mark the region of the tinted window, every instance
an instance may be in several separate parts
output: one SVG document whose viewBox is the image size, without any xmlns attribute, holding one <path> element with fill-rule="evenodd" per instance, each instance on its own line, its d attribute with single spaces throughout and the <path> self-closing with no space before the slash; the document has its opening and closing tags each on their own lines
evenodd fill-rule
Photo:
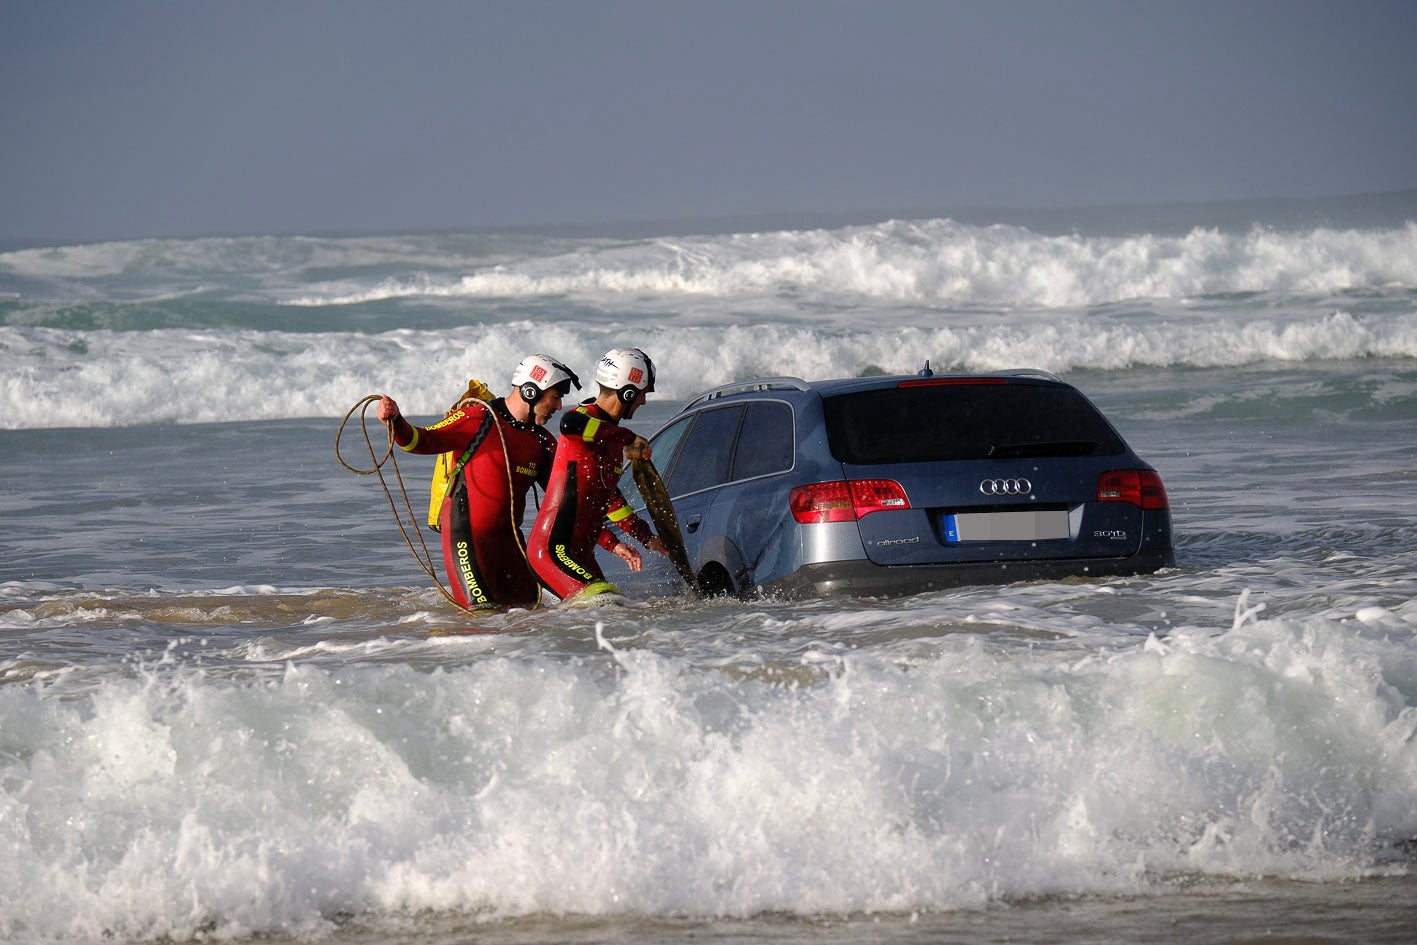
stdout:
<svg viewBox="0 0 1417 945">
<path fill-rule="evenodd" d="M 676 459 L 675 448 L 694 419 L 690 417 L 673 424 L 657 434 L 651 439 L 652 449 L 651 461 L 658 472 L 665 478 L 671 473 Z M 638 511 L 646 506 L 639 492 L 628 463 L 619 483 L 620 491 L 630 506 Z"/>
<path fill-rule="evenodd" d="M 742 405 L 703 411 L 698 414 L 684 441 L 665 483 L 671 496 L 682 495 L 728 482 L 733 441 L 743 410 Z"/>
<path fill-rule="evenodd" d="M 671 425 L 653 437 L 651 441 L 652 449 L 651 459 L 662 476 L 672 473 L 676 457 L 676 448 L 694 418 L 688 417 Z"/>
<path fill-rule="evenodd" d="M 732 480 L 740 480 L 787 470 L 792 467 L 794 444 L 792 411 L 788 405 L 778 402 L 763 402 L 748 404 L 739 435 L 732 470 Z"/>
<path fill-rule="evenodd" d="M 862 464 L 993 458 L 1112 455 L 1124 452 L 1126 446 L 1087 399 L 1071 388 L 1032 384 L 945 384 L 870 390 L 823 399 L 829 445 L 835 458 L 847 463 Z"/>
</svg>

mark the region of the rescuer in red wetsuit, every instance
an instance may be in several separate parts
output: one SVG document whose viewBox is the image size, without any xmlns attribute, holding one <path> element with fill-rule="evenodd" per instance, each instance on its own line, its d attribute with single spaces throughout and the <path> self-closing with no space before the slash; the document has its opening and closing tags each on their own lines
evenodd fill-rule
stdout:
<svg viewBox="0 0 1417 945">
<path fill-rule="evenodd" d="M 442 502 L 439 521 L 446 570 L 454 599 L 466 608 L 532 607 L 540 597 L 537 581 L 528 564 L 520 528 L 528 491 L 534 482 L 547 486 L 557 445 L 544 425 L 559 408 L 573 383 L 579 390 L 579 379 L 565 365 L 543 354 L 524 357 L 511 378 L 515 390 L 508 397 L 465 405 L 429 427 L 415 427 L 400 415 L 398 405 L 388 396 L 381 397 L 376 415 L 391 426 L 396 443 L 406 452 L 425 454 L 458 453 L 459 461 Z"/>
<path fill-rule="evenodd" d="M 644 521 L 634 515 L 617 486 L 627 455 L 651 455 L 646 441 L 618 423 L 631 417 L 654 387 L 655 370 L 650 358 L 637 348 L 616 348 L 607 353 L 597 366 L 598 396 L 563 415 L 550 481 L 528 543 L 528 555 L 533 569 L 543 584 L 564 601 L 579 596 L 619 591 L 606 581 L 593 553 L 596 544 L 624 560 L 636 572 L 642 567 L 641 552 L 618 539 L 606 524 L 613 524 L 650 550 L 667 555 L 667 549 Z"/>
</svg>

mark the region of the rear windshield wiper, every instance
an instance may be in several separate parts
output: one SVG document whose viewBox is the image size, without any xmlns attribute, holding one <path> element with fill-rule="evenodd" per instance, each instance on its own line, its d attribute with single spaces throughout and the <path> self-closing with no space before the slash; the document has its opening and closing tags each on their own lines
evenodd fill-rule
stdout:
<svg viewBox="0 0 1417 945">
<path fill-rule="evenodd" d="M 994 444 L 990 446 L 987 454 L 989 458 L 1017 458 L 1050 457 L 1085 456 L 1093 455 L 1098 445 L 1097 441 L 1053 441 L 1007 444 Z"/>
</svg>

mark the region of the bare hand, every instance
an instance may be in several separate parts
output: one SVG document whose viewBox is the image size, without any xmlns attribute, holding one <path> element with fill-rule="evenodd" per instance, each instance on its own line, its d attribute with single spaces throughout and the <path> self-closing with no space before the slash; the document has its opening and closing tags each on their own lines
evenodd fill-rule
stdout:
<svg viewBox="0 0 1417 945">
<path fill-rule="evenodd" d="M 669 550 L 660 537 L 656 535 L 651 537 L 645 544 L 646 548 L 669 558 L 670 553 Z"/>
<path fill-rule="evenodd" d="M 642 557 L 638 551 L 632 547 L 622 542 L 617 544 L 611 549 L 611 553 L 625 561 L 632 571 L 639 572 L 642 570 Z"/>
<path fill-rule="evenodd" d="M 640 459 L 650 460 L 651 452 L 651 447 L 647 440 L 637 435 L 632 442 L 625 449 L 625 454 L 626 458 L 632 461 Z"/>
<path fill-rule="evenodd" d="M 386 395 L 381 395 L 377 410 L 377 416 L 380 422 L 388 423 L 400 415 L 400 410 L 396 402 Z"/>
</svg>

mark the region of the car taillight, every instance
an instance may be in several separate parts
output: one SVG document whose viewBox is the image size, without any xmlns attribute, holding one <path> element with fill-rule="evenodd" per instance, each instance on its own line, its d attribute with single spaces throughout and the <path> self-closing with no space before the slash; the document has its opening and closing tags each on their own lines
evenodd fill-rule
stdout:
<svg viewBox="0 0 1417 945">
<path fill-rule="evenodd" d="M 880 479 L 865 479 L 817 483 L 796 488 L 791 491 L 789 501 L 794 520 L 802 524 L 830 522 L 854 521 L 872 512 L 899 509 L 909 509 L 910 505 L 903 488 L 896 481 Z"/>
<path fill-rule="evenodd" d="M 1152 470 L 1114 470 L 1105 473 L 1099 478 L 1097 500 L 1101 502 L 1116 501 L 1131 503 L 1147 510 L 1167 509 L 1169 505 L 1167 494 L 1159 474 Z"/>
</svg>

